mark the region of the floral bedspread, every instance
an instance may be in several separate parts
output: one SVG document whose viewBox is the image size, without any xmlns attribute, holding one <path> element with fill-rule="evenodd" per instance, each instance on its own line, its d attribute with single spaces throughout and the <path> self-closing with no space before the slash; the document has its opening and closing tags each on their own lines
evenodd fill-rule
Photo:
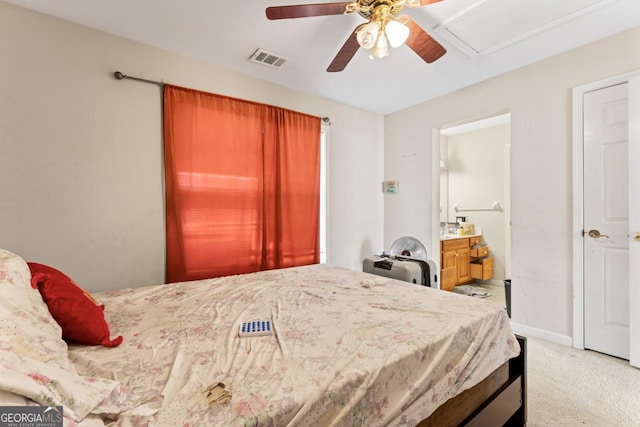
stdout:
<svg viewBox="0 0 640 427">
<path fill-rule="evenodd" d="M 131 391 L 134 406 L 142 408 L 133 418 L 123 413 L 114 424 L 172 426 L 330 426 L 351 426 L 414 425 L 431 414 L 442 403 L 482 380 L 500 365 L 520 352 L 505 311 L 491 302 L 323 264 L 198 281 L 116 291 L 93 295 L 106 306 L 105 312 L 113 336 L 124 335 L 123 345 L 115 348 L 70 346 L 70 357 L 81 375 L 116 379 Z M 240 322 L 266 319 L 273 323 L 274 335 L 239 338 Z M 231 400 L 211 403 L 207 392 L 221 382 Z"/>
</svg>

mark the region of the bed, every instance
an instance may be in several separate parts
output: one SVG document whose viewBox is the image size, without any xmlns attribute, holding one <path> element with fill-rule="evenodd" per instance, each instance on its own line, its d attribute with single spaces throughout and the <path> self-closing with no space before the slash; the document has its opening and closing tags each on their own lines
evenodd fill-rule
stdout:
<svg viewBox="0 0 640 427">
<path fill-rule="evenodd" d="M 61 338 L 65 333 L 53 317 L 50 301 L 33 286 L 34 276 L 22 258 L 4 250 L 0 254 L 0 405 L 47 405 L 62 408 L 65 425 L 182 426 L 334 426 L 525 425 L 526 416 L 525 341 L 512 333 L 506 311 L 490 302 L 329 265 L 312 265 L 197 281 L 118 290 L 88 296 L 96 300 L 108 329 L 101 345 L 68 344 Z M 273 325 L 272 335 L 239 337 L 241 322 L 268 319 Z"/>
</svg>

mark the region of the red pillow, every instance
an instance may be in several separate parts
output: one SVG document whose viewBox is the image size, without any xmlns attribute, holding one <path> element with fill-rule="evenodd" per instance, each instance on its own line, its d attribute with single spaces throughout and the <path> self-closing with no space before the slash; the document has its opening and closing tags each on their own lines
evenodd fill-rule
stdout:
<svg viewBox="0 0 640 427">
<path fill-rule="evenodd" d="M 81 344 L 92 345 L 102 345 L 108 347 L 114 347 L 120 345 L 123 339 L 121 335 L 111 341 L 109 328 L 103 315 L 104 305 L 99 305 L 88 292 L 80 288 L 68 276 L 56 269 L 42 264 L 28 262 L 32 274 L 31 285 L 38 288 L 53 317 L 62 328 L 62 335 L 66 340 Z"/>
</svg>

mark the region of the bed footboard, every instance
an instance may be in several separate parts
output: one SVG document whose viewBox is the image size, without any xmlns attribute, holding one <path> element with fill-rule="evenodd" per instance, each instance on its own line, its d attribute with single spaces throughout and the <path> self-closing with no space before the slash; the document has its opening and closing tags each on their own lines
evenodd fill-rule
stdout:
<svg viewBox="0 0 640 427">
<path fill-rule="evenodd" d="M 417 427 L 427 427 L 460 426 L 479 427 L 490 426 L 521 427 L 526 425 L 526 337 L 516 335 L 522 351 L 519 356 L 508 361 L 480 383 L 441 405 L 430 417 L 419 423 Z"/>
</svg>

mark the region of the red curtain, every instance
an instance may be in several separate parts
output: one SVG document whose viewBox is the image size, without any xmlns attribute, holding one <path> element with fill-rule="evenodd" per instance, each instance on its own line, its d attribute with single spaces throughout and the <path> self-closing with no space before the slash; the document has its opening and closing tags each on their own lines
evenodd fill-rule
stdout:
<svg viewBox="0 0 640 427">
<path fill-rule="evenodd" d="M 191 280 L 315 263 L 319 263 L 319 228 L 320 118 L 276 107 L 178 87 L 164 85 L 164 133 L 167 263 L 167 282 Z"/>
</svg>

